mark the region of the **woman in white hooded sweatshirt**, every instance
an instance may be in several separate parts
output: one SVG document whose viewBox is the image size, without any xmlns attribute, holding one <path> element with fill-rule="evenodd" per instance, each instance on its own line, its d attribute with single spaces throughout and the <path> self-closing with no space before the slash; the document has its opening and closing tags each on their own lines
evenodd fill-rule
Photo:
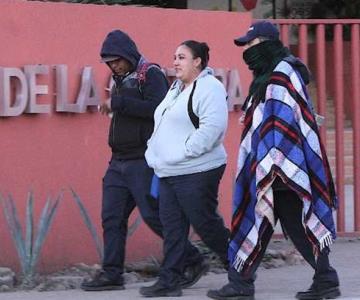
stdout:
<svg viewBox="0 0 360 300">
<path fill-rule="evenodd" d="M 171 296 L 180 296 L 182 292 L 181 288 L 187 287 L 188 283 L 182 275 L 184 267 L 185 247 L 191 225 L 207 246 L 220 256 L 225 265 L 227 261 L 227 244 L 229 236 L 229 231 L 224 225 L 223 219 L 217 213 L 218 202 L 217 198 L 219 184 L 225 169 L 227 156 L 223 144 L 228 118 L 228 112 L 226 100 L 227 95 L 222 83 L 215 78 L 212 70 L 207 66 L 209 59 L 209 48 L 206 43 L 189 40 L 182 43 L 176 50 L 174 57 L 174 63 L 176 79 L 170 88 L 165 98 L 156 109 L 154 131 L 148 143 L 148 147 L 145 156 L 149 166 L 153 168 L 159 179 L 160 218 L 163 225 L 164 245 L 164 258 L 158 281 L 150 287 L 144 287 L 139 290 L 141 294 L 148 297 Z M 192 268 L 198 279 L 209 269 L 202 260 Z"/>
</svg>

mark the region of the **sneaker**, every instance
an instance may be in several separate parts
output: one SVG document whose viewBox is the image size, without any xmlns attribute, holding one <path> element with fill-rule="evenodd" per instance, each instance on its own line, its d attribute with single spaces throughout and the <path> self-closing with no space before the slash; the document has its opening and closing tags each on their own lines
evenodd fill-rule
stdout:
<svg viewBox="0 0 360 300">
<path fill-rule="evenodd" d="M 333 299 L 338 298 L 341 294 L 339 287 L 339 286 L 330 287 L 324 288 L 319 288 L 312 284 L 310 288 L 306 291 L 300 292 L 298 292 L 295 297 L 298 299 L 303 300 L 328 299 Z"/>
<path fill-rule="evenodd" d="M 103 270 L 99 272 L 98 272 L 92 280 L 82 282 L 81 287 L 82 290 L 87 291 L 96 291 L 115 290 L 121 290 L 125 289 L 122 278 L 117 280 L 112 280 L 108 278 Z"/>
<path fill-rule="evenodd" d="M 254 295 L 246 294 L 240 291 L 240 292 L 236 290 L 228 283 L 220 289 L 218 290 L 209 290 L 206 295 L 210 298 L 218 300 L 255 300 Z"/>
<path fill-rule="evenodd" d="M 160 281 L 157 281 L 156 283 L 150 286 L 146 287 L 141 287 L 139 291 L 142 296 L 149 297 L 177 297 L 182 296 L 182 292 L 181 288 L 177 286 L 172 288 L 167 287 L 163 285 Z"/>
<path fill-rule="evenodd" d="M 209 271 L 209 265 L 207 264 L 203 261 L 202 261 L 198 263 L 187 267 L 183 276 L 180 282 L 181 289 L 182 288 L 188 288 L 195 284 L 199 279 Z"/>
</svg>

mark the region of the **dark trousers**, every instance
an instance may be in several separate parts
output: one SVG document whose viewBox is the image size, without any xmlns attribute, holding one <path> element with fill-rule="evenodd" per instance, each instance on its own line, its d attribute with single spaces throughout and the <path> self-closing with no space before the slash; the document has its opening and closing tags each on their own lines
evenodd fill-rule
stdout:
<svg viewBox="0 0 360 300">
<path fill-rule="evenodd" d="M 125 251 L 129 216 L 136 206 L 137 206 L 144 221 L 152 230 L 156 234 L 162 238 L 162 227 L 159 216 L 159 201 L 149 196 L 153 172 L 144 159 L 132 160 L 122 160 L 112 159 L 107 170 L 103 180 L 102 217 L 104 248 L 103 269 L 109 278 L 114 279 L 118 279 L 122 275 L 124 267 Z M 188 264 L 192 264 L 202 259 L 198 250 L 187 241 L 186 244 L 186 255 Z"/>
<path fill-rule="evenodd" d="M 296 193 L 290 190 L 280 190 L 274 192 L 274 210 L 275 218 L 280 221 L 283 229 L 292 241 L 295 247 L 309 264 L 314 268 L 315 272 L 313 279 L 313 283 L 318 287 L 332 287 L 337 286 L 339 282 L 336 270 L 330 266 L 328 255 L 330 251 L 328 247 L 324 248 L 323 250 L 316 259 L 313 253 L 312 246 L 307 237 L 302 222 L 302 211 L 303 205 L 302 200 L 298 197 Z M 262 260 L 271 237 L 269 234 L 269 238 L 263 242 L 262 250 L 257 258 L 253 263 L 249 270 L 239 273 L 234 268 L 230 268 L 228 275 L 229 281 L 236 290 L 249 294 L 254 294 L 255 290 L 254 284 L 255 278 L 255 273 Z"/>
<path fill-rule="evenodd" d="M 163 225 L 164 243 L 164 259 L 160 273 L 160 280 L 165 286 L 172 287 L 177 286 L 181 275 L 183 271 L 186 251 L 186 246 L 190 224 L 195 231 L 209 248 L 219 255 L 222 260 L 227 261 L 227 249 L 228 245 L 229 231 L 224 225 L 223 219 L 219 215 L 217 211 L 218 203 L 218 189 L 220 181 L 225 169 L 225 165 L 220 167 L 206 172 L 197 173 L 193 174 L 160 178 L 160 218 Z"/>
</svg>

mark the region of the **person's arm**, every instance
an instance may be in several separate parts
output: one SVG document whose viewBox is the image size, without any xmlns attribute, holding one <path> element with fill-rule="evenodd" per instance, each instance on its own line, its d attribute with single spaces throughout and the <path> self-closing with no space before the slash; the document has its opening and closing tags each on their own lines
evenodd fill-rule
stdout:
<svg viewBox="0 0 360 300">
<path fill-rule="evenodd" d="M 167 80 L 164 74 L 157 68 L 153 67 L 148 69 L 145 80 L 141 87 L 144 99 L 141 99 L 133 97 L 118 95 L 113 95 L 111 99 L 111 109 L 125 115 L 136 117 L 145 118 L 153 118 L 154 113 L 157 106 L 164 98 L 166 94 L 168 89 L 168 85 Z"/>
<path fill-rule="evenodd" d="M 198 109 L 196 113 L 199 118 L 199 128 L 194 131 L 185 143 L 185 154 L 189 157 L 197 157 L 212 150 L 216 146 L 221 143 L 227 127 L 228 115 L 228 110 L 226 100 L 226 94 L 224 90 L 216 86 L 208 89 L 206 92 L 200 91 L 200 97 L 198 105 Z M 197 94 L 195 89 L 194 100 Z M 202 96 L 201 93 L 205 93 Z"/>
</svg>

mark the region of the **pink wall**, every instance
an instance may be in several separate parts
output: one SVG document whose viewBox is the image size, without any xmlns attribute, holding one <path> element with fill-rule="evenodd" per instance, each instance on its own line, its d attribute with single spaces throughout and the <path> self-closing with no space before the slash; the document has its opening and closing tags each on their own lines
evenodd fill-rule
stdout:
<svg viewBox="0 0 360 300">
<path fill-rule="evenodd" d="M 104 37 L 112 29 L 119 28 L 129 33 L 137 43 L 141 52 L 152 61 L 160 63 L 165 67 L 171 67 L 174 50 L 179 43 L 190 38 L 208 42 L 210 49 L 210 65 L 219 68 L 237 68 L 240 72 L 243 90 L 247 87 L 251 76 L 243 63 L 241 50 L 233 45 L 233 38 L 245 32 L 251 20 L 250 14 L 238 13 L 106 6 L 0 0 L 0 42 L 1 46 L 0 67 L 21 67 L 25 65 L 42 64 L 50 65 L 65 64 L 69 66 L 69 95 L 73 100 L 78 92 L 80 76 L 83 67 L 89 65 L 94 68 L 96 82 L 104 101 L 106 97 L 105 88 L 108 84 L 109 73 L 106 67 L 99 63 L 99 50 Z M 95 113 L 75 114 L 54 112 L 50 114 L 26 114 L 16 117 L 0 118 L 0 192 L 5 195 L 10 193 L 14 196 L 23 223 L 28 190 L 34 190 L 36 221 L 48 195 L 56 196 L 62 188 L 66 192 L 46 241 L 40 264 L 40 271 L 51 271 L 68 264 L 80 262 L 92 263 L 97 262 L 95 247 L 67 188 L 72 186 L 83 200 L 100 234 L 101 181 L 110 156 L 107 140 L 108 118 Z M 235 171 L 237 147 L 240 137 L 237 113 L 230 113 L 230 124 L 226 143 L 229 154 L 229 164 L 222 184 L 220 209 L 230 224 L 232 182 Z M 128 241 L 128 261 L 160 254 L 161 243 L 142 223 L 140 228 Z M 18 269 L 18 259 L 2 211 L 0 215 L 0 265 Z M 52 70 L 48 76 L 40 76 L 38 82 L 49 86 L 49 94 L 37 97 L 39 103 L 54 104 L 54 75 Z"/>
</svg>

